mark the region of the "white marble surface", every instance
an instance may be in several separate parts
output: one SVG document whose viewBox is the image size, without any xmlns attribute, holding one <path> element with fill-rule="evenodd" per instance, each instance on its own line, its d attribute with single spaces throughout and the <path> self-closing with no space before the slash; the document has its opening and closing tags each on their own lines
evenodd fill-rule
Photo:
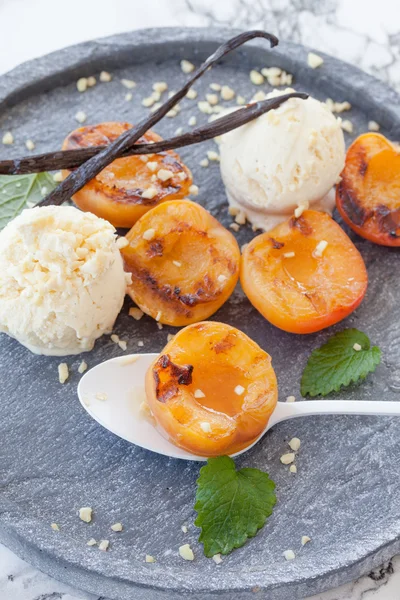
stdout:
<svg viewBox="0 0 400 600">
<path fill-rule="evenodd" d="M 387 82 L 400 91 L 400 22 L 398 0 L 383 0 L 368 3 L 364 0 L 217 0 L 145 0 L 70 0 L 62 6 L 53 0 L 0 0 L 1 45 L 0 50 L 0 74 L 26 60 L 74 43 L 130 29 L 154 26 L 192 26 L 223 25 L 243 28 L 260 27 L 278 34 L 281 38 L 303 43 L 358 65 Z M 99 598 L 65 586 L 40 573 L 0 545 L 0 600 L 100 600 Z M 400 557 L 395 557 L 391 562 L 358 581 L 314 597 L 313 600 L 400 600 Z"/>
</svg>

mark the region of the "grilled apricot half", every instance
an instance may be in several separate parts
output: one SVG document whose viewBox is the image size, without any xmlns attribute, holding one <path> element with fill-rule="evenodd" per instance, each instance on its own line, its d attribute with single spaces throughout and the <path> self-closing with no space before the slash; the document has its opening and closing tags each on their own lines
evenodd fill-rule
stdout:
<svg viewBox="0 0 400 600">
<path fill-rule="evenodd" d="M 157 423 L 173 443 L 197 455 L 206 456 L 216 456 L 234 453 L 252 444 L 264 430 L 277 402 L 277 383 L 270 356 L 242 332 L 226 324 L 215 322 L 203 322 L 183 328 L 167 345 L 148 370 L 146 376 L 146 398 L 151 411 Z"/>
<path fill-rule="evenodd" d="M 243 253 L 241 267 L 241 281 L 243 289 L 253 306 L 272 324 L 288 332 L 301 334 L 316 332 L 342 320 L 358 307 L 366 292 L 368 279 L 365 264 L 360 254 L 348 236 L 336 222 L 325 213 L 309 210 L 297 219 L 293 217 L 269 232 L 259 235 L 250 242 Z"/>
<path fill-rule="evenodd" d="M 127 292 L 142 311 L 164 324 L 175 326 L 183 326 L 206 319 L 220 308 L 232 293 L 239 278 L 240 252 L 236 239 L 214 218 L 202 206 L 187 200 L 166 202 L 153 209 L 141 218 L 129 232 L 126 237 L 129 243 L 122 251 L 126 271 L 132 273 L 132 283 L 128 287 Z"/>
<path fill-rule="evenodd" d="M 84 211 L 89 211 L 109 221 L 116 227 L 130 228 L 146 212 L 163 201 L 187 197 L 192 181 L 191 171 L 183 164 L 178 154 L 173 151 L 168 151 L 157 154 L 132 156 L 115 160 L 72 197 L 74 203 Z M 68 135 L 61 148 L 65 150 L 104 145 L 108 145 L 133 126 L 129 123 L 121 122 L 107 122 L 96 125 L 81 127 Z M 137 143 L 149 143 L 161 140 L 160 136 L 149 130 Z M 70 171 L 65 170 L 62 177 L 66 177 Z"/>
<path fill-rule="evenodd" d="M 400 246 L 400 150 L 381 134 L 373 133 L 368 133 L 360 136 L 352 143 L 347 152 L 346 159 L 341 181 L 336 190 L 336 199 L 337 209 L 346 223 L 359 235 L 377 244 L 388 246 Z"/>
</svg>

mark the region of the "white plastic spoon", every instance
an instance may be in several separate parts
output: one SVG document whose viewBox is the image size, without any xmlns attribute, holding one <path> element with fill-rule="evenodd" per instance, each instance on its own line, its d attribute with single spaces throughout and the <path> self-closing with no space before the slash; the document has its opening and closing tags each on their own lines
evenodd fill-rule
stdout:
<svg viewBox="0 0 400 600">
<path fill-rule="evenodd" d="M 78 394 L 80 402 L 89 415 L 109 431 L 130 442 L 145 449 L 170 457 L 188 460 L 205 461 L 206 457 L 196 456 L 174 445 L 165 438 L 146 415 L 141 406 L 145 399 L 144 382 L 145 372 L 158 354 L 138 354 L 114 358 L 106 361 L 93 368 L 82 377 L 78 386 Z M 281 421 L 297 417 L 320 415 L 341 415 L 400 416 L 400 402 L 324 400 L 314 400 L 302 402 L 278 403 L 265 429 L 256 441 L 246 448 L 231 456 L 237 456 L 248 450 L 258 442 L 268 430 Z"/>
</svg>

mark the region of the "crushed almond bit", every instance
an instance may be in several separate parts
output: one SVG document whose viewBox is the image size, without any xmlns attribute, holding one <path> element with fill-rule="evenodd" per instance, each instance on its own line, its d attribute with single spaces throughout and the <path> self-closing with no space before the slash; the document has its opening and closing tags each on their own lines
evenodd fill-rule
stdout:
<svg viewBox="0 0 400 600">
<path fill-rule="evenodd" d="M 360 344 L 356 343 L 353 345 L 353 349 L 356 351 L 360 351 L 362 350 L 362 346 Z"/>
<path fill-rule="evenodd" d="M 294 212 L 294 215 L 296 219 L 300 217 L 306 209 L 307 208 L 303 205 L 301 205 L 297 207 Z"/>
<path fill-rule="evenodd" d="M 53 175 L 53 180 L 58 183 L 64 180 L 63 179 L 62 173 L 60 170 Z"/>
<path fill-rule="evenodd" d="M 154 91 L 161 93 L 162 93 L 168 90 L 168 84 L 165 82 L 155 82 L 152 87 Z"/>
<path fill-rule="evenodd" d="M 328 242 L 325 240 L 321 240 L 317 245 L 313 253 L 313 256 L 316 257 L 321 257 L 328 245 Z"/>
<path fill-rule="evenodd" d="M 126 93 L 125 98 L 126 101 L 131 101 L 133 97 L 133 94 L 131 92 L 127 92 L 129 93 Z"/>
<path fill-rule="evenodd" d="M 167 337 L 167 342 L 169 342 L 173 340 L 175 336 L 172 334 L 168 334 Z"/>
<path fill-rule="evenodd" d="M 228 211 L 228 212 L 231 216 L 235 216 L 239 214 L 240 213 L 240 209 L 238 207 L 234 206 L 229 206 Z"/>
<path fill-rule="evenodd" d="M 208 160 L 213 161 L 220 162 L 220 158 L 219 154 L 215 151 L 214 150 L 211 150 L 207 151 L 207 156 Z"/>
<path fill-rule="evenodd" d="M 332 98 L 327 98 L 325 103 L 331 112 L 337 113 L 341 113 L 345 111 L 351 110 L 351 105 L 348 101 L 340 102 L 336 102 L 331 99 Z"/>
<path fill-rule="evenodd" d="M 211 431 L 211 426 L 209 422 L 201 422 L 200 424 L 200 428 L 201 428 L 203 432 L 208 433 L 212 432 Z"/>
<path fill-rule="evenodd" d="M 182 266 L 182 263 L 178 261 L 174 260 L 172 261 L 175 266 L 180 267 Z"/>
<path fill-rule="evenodd" d="M 187 91 L 186 98 L 193 100 L 197 98 L 197 91 L 191 88 Z"/>
<path fill-rule="evenodd" d="M 108 395 L 106 393 L 102 392 L 99 392 L 95 394 L 95 399 L 99 400 L 100 401 L 106 401 L 108 399 Z"/>
<path fill-rule="evenodd" d="M 88 540 L 87 545 L 88 546 L 94 546 L 98 543 L 97 542 L 94 538 L 92 538 Z"/>
<path fill-rule="evenodd" d="M 194 554 L 189 544 L 185 544 L 179 547 L 179 555 L 185 560 L 191 561 L 194 560 Z"/>
<path fill-rule="evenodd" d="M 188 125 L 191 126 L 195 126 L 197 123 L 197 118 L 195 116 L 191 116 L 188 121 Z"/>
<path fill-rule="evenodd" d="M 91 507 L 83 507 L 79 509 L 79 518 L 83 521 L 87 523 L 90 523 L 92 519 L 92 512 L 93 512 Z"/>
<path fill-rule="evenodd" d="M 204 398 L 205 396 L 205 394 L 200 389 L 196 389 L 194 393 L 194 397 L 197 399 Z"/>
<path fill-rule="evenodd" d="M 136 85 L 135 81 L 128 79 L 123 79 L 122 78 L 121 83 L 124 87 L 128 89 L 132 89 L 136 87 Z"/>
<path fill-rule="evenodd" d="M 199 189 L 197 185 L 193 184 L 189 187 L 189 194 L 192 195 L 197 196 L 199 193 Z"/>
<path fill-rule="evenodd" d="M 126 237 L 125 237 L 122 236 L 117 239 L 116 244 L 117 248 L 120 249 L 124 248 L 129 245 L 129 242 Z"/>
<path fill-rule="evenodd" d="M 163 328 L 163 324 L 159 322 L 157 322 L 157 326 L 159 330 L 162 330 Z"/>
<path fill-rule="evenodd" d="M 154 239 L 156 233 L 154 229 L 150 228 L 144 232 L 142 238 L 148 241 L 150 241 Z"/>
<path fill-rule="evenodd" d="M 243 211 L 239 211 L 235 218 L 235 222 L 240 225 L 244 225 L 246 222 L 246 216 L 244 212 Z"/>
<path fill-rule="evenodd" d="M 67 380 L 69 376 L 69 372 L 68 365 L 65 363 L 61 363 L 58 365 L 58 369 L 59 383 L 64 384 Z"/>
<path fill-rule="evenodd" d="M 217 554 L 215 554 L 212 558 L 214 562 L 218 565 L 222 563 L 222 561 L 221 554 L 219 553 Z"/>
<path fill-rule="evenodd" d="M 186 534 L 188 531 L 188 527 L 186 525 L 182 525 L 181 528 L 182 532 Z"/>
<path fill-rule="evenodd" d="M 160 321 L 160 320 L 162 316 L 162 312 L 161 311 L 157 311 L 159 312 L 157 313 L 155 319 L 157 322 Z"/>
<path fill-rule="evenodd" d="M 297 466 L 293 464 L 291 466 L 290 464 L 289 470 L 291 473 L 296 474 L 297 472 Z"/>
<path fill-rule="evenodd" d="M 236 103 L 239 105 L 244 105 L 246 104 L 246 100 L 243 96 L 239 95 L 236 98 Z"/>
<path fill-rule="evenodd" d="M 291 453 L 287 453 L 281 456 L 280 459 L 281 463 L 285 465 L 289 465 L 290 463 L 294 462 L 295 458 L 295 454 L 293 452 Z"/>
<path fill-rule="evenodd" d="M 144 346 L 144 342 L 140 340 L 139 342 L 138 340 L 138 345 L 139 347 L 143 347 Z"/>
<path fill-rule="evenodd" d="M 294 551 L 289 549 L 289 550 L 284 551 L 283 554 L 284 558 L 288 561 L 295 559 L 295 555 Z"/>
<path fill-rule="evenodd" d="M 201 160 L 199 164 L 200 164 L 201 167 L 205 168 L 209 166 L 209 160 L 206 158 L 205 158 Z"/>
<path fill-rule="evenodd" d="M 88 367 L 87 363 L 83 360 L 80 364 L 78 368 L 78 372 L 81 374 L 82 374 L 86 371 Z"/>
<path fill-rule="evenodd" d="M 60 529 L 58 525 L 59 524 L 53 523 L 51 523 L 51 528 L 55 531 L 59 531 Z"/>
<path fill-rule="evenodd" d="M 146 554 L 145 558 L 145 562 L 148 563 L 155 563 L 156 561 L 154 557 L 150 555 Z"/>
<path fill-rule="evenodd" d="M 212 90 L 217 92 L 221 91 L 221 85 L 217 83 L 211 83 L 209 86 Z"/>
<path fill-rule="evenodd" d="M 324 62 L 324 60 L 320 56 L 313 52 L 309 52 L 307 57 L 307 61 L 309 68 L 310 66 L 313 70 L 321 66 Z"/>
<path fill-rule="evenodd" d="M 206 99 L 208 103 L 212 106 L 217 105 L 219 101 L 218 95 L 216 94 L 206 94 Z"/>
<path fill-rule="evenodd" d="M 302 536 L 301 541 L 301 545 L 303 546 L 312 540 L 311 539 L 309 536 Z"/>
<path fill-rule="evenodd" d="M 194 64 L 189 61 L 185 59 L 184 59 L 180 62 L 180 66 L 183 73 L 188 74 L 194 71 L 195 67 Z"/>
<path fill-rule="evenodd" d="M 93 87 L 97 84 L 96 79 L 94 76 L 89 76 L 87 79 L 87 83 L 88 87 Z"/>
<path fill-rule="evenodd" d="M 243 386 L 239 385 L 237 385 L 234 389 L 235 394 L 239 395 L 239 396 L 243 394 L 245 390 L 245 388 Z"/>
<path fill-rule="evenodd" d="M 76 83 L 76 87 L 78 91 L 79 92 L 81 93 L 86 91 L 88 86 L 88 83 L 87 78 L 83 77 L 79 79 L 78 79 Z"/>
<path fill-rule="evenodd" d="M 231 223 L 229 226 L 230 228 L 236 232 L 237 232 L 241 229 L 240 228 L 239 224 L 235 223 Z"/>
<path fill-rule="evenodd" d="M 112 76 L 109 72 L 105 71 L 101 71 L 99 78 L 100 82 L 106 83 L 104 82 L 109 82 L 112 80 Z"/>
<path fill-rule="evenodd" d="M 29 140 L 26 140 L 25 145 L 27 149 L 27 150 L 31 151 L 35 149 L 35 144 L 31 139 L 27 139 Z"/>
<path fill-rule="evenodd" d="M 198 103 L 198 107 L 201 112 L 205 114 L 212 114 L 213 112 L 212 106 L 207 102 L 209 101 L 199 101 Z"/>
<path fill-rule="evenodd" d="M 113 343 L 118 344 L 119 342 L 119 336 L 116 334 L 111 334 L 110 338 Z"/>
<path fill-rule="evenodd" d="M 342 130 L 348 133 L 353 133 L 353 125 L 351 121 L 347 119 L 340 121 L 340 125 L 342 129 Z"/>
<path fill-rule="evenodd" d="M 283 257 L 286 258 L 291 258 L 295 257 L 295 252 L 293 251 L 289 252 L 287 252 L 283 254 Z"/>
<path fill-rule="evenodd" d="M 177 106 L 173 108 L 165 115 L 169 118 L 173 118 L 176 117 L 179 111 L 178 107 Z"/>
<path fill-rule="evenodd" d="M 144 98 L 141 103 L 142 103 L 143 106 L 148 108 L 149 107 L 153 106 L 155 102 L 155 99 L 151 96 Z"/>
<path fill-rule="evenodd" d="M 222 283 L 226 281 L 227 279 L 227 277 L 225 275 L 221 274 L 217 277 L 218 282 Z"/>
<path fill-rule="evenodd" d="M 235 96 L 236 95 L 233 89 L 226 85 L 223 85 L 221 89 L 221 98 L 226 101 L 232 100 Z"/>
<path fill-rule="evenodd" d="M 175 135 L 179 136 L 180 135 L 183 133 L 183 127 L 179 126 L 181 127 L 178 127 L 175 131 Z"/>
<path fill-rule="evenodd" d="M 129 316 L 133 317 L 134 319 L 138 321 L 139 320 L 143 317 L 144 314 L 142 310 L 136 307 L 131 307 L 129 310 Z"/>
<path fill-rule="evenodd" d="M 153 101 L 158 102 L 161 98 L 161 93 L 157 91 L 153 91 L 151 94 L 151 97 L 155 100 Z"/>
<path fill-rule="evenodd" d="M 109 546 L 109 540 L 101 540 L 98 547 L 99 547 L 99 550 L 104 551 L 104 552 L 108 550 Z"/>
<path fill-rule="evenodd" d="M 171 171 L 167 169 L 160 169 L 157 174 L 157 176 L 160 180 L 164 182 L 170 179 L 174 176 L 174 173 Z"/>
<path fill-rule="evenodd" d="M 183 171 L 177 173 L 178 178 L 182 181 L 185 181 L 187 177 L 185 172 Z"/>
<path fill-rule="evenodd" d="M 112 525 L 111 528 L 114 532 L 120 532 L 124 529 L 123 528 L 122 524 L 118 522 Z"/>
<path fill-rule="evenodd" d="M 286 399 L 286 402 L 295 402 L 296 399 L 295 396 L 291 395 L 292 396 L 288 396 Z"/>
<path fill-rule="evenodd" d="M 118 347 L 119 346 L 121 350 L 126 351 L 127 349 L 127 342 L 122 340 L 121 339 L 118 343 Z"/>
<path fill-rule="evenodd" d="M 150 171 L 155 172 L 158 166 L 158 163 L 155 161 L 150 161 L 146 163 L 146 165 L 149 169 Z"/>
<path fill-rule="evenodd" d="M 157 194 L 157 189 L 153 187 L 150 187 L 143 191 L 141 197 L 147 199 L 153 199 Z"/>
<path fill-rule="evenodd" d="M 7 132 L 3 135 L 2 142 L 5 145 L 12 145 L 14 142 L 14 138 L 11 132 Z"/>
<path fill-rule="evenodd" d="M 371 131 L 379 131 L 380 129 L 380 125 L 375 121 L 372 120 L 368 122 L 368 129 Z"/>
<path fill-rule="evenodd" d="M 300 448 L 301 442 L 299 438 L 295 437 L 289 441 L 289 445 L 291 449 L 295 452 L 297 452 Z"/>
<path fill-rule="evenodd" d="M 263 75 L 259 72 L 255 70 L 251 70 L 249 76 L 250 76 L 250 80 L 253 85 L 261 85 L 264 83 L 264 79 Z"/>
</svg>

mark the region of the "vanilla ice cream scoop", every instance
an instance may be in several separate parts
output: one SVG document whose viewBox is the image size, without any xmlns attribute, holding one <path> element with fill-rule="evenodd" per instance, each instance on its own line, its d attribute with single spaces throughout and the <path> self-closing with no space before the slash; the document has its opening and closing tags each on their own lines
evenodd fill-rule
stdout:
<svg viewBox="0 0 400 600">
<path fill-rule="evenodd" d="M 345 154 L 344 136 L 339 122 L 324 103 L 310 97 L 306 100 L 294 98 L 287 101 L 278 108 L 263 115 L 245 125 L 222 136 L 220 144 L 220 160 L 221 172 L 229 202 L 234 208 L 241 211 L 257 227 L 267 230 L 284 220 L 299 206 L 332 212 L 335 196 L 330 192 L 344 166 Z M 294 90 L 268 93 L 267 98 Z"/>
<path fill-rule="evenodd" d="M 75 208 L 50 206 L 25 210 L 0 232 L 0 330 L 14 338 L 34 353 L 61 356 L 91 350 L 96 339 L 105 333 L 109 333 L 122 306 L 126 288 L 126 279 L 121 256 L 116 243 L 115 229 L 110 223 L 91 214 L 82 212 Z"/>
</svg>

